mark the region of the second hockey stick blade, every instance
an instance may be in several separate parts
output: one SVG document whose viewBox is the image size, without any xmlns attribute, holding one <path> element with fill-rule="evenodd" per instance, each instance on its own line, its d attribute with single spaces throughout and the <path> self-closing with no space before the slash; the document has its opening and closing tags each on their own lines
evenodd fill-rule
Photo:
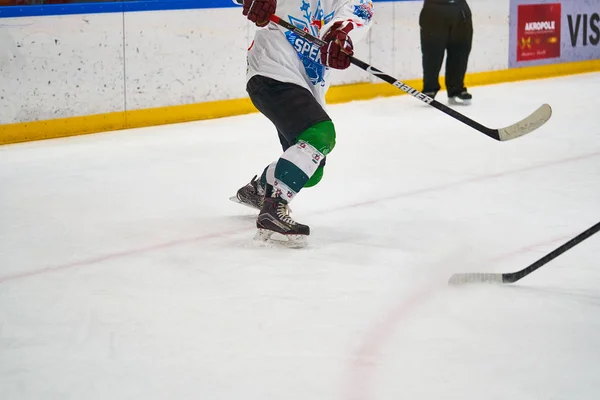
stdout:
<svg viewBox="0 0 600 400">
<path fill-rule="evenodd" d="M 596 233 L 600 230 L 600 222 L 588 229 L 527 267 L 519 271 L 510 273 L 461 273 L 453 274 L 449 280 L 449 284 L 454 285 L 459 285 L 471 283 L 494 283 L 498 284 L 513 283 L 523 278 L 538 269 L 552 260 Z"/>
<path fill-rule="evenodd" d="M 419 91 L 389 75 L 388 75 L 367 63 L 352 56 L 350 56 L 351 63 L 423 102 L 456 119 L 486 135 L 498 141 L 505 141 L 514 139 L 525 135 L 539 128 L 547 122 L 552 117 L 552 110 L 549 104 L 544 104 L 531 114 L 525 118 L 514 124 L 501 129 L 494 129 L 487 127 L 457 111 L 441 103 Z M 275 15 L 269 19 L 273 22 L 295 33 L 305 39 L 319 46 L 326 45 L 324 41 L 299 28 Z"/>
</svg>

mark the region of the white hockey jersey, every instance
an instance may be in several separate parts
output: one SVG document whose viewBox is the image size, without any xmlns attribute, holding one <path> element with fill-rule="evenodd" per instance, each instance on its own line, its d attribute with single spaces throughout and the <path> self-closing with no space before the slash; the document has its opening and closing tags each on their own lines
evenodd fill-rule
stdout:
<svg viewBox="0 0 600 400">
<path fill-rule="evenodd" d="M 329 79 L 330 69 L 323 66 L 320 61 L 320 54 L 318 46 L 292 32 L 271 22 L 264 28 L 257 30 L 254 40 L 248 52 L 248 61 L 247 80 L 256 75 L 265 76 L 283 82 L 293 83 L 306 88 L 313 93 L 316 99 L 325 107 L 325 96 L 330 84 Z M 371 24 L 374 9 L 371 0 L 278 0 L 276 13 L 279 17 L 321 39 L 335 22 L 349 20 L 354 21 L 355 27 L 349 34 L 355 44 L 365 36 Z"/>
</svg>

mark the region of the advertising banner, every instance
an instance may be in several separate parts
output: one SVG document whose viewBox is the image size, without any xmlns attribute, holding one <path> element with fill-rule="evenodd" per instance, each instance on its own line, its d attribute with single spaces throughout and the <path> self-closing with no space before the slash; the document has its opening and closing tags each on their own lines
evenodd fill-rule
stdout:
<svg viewBox="0 0 600 400">
<path fill-rule="evenodd" d="M 509 65 L 512 68 L 524 66 L 550 64 L 566 62 L 600 59 L 600 0 L 511 0 L 510 7 Z"/>
</svg>

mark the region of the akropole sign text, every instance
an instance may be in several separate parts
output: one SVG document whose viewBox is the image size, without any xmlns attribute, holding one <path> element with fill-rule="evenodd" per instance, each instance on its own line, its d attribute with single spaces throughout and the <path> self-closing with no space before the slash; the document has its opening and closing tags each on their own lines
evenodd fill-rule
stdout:
<svg viewBox="0 0 600 400">
<path fill-rule="evenodd" d="M 523 66 L 549 64 L 565 62 L 600 59 L 600 0 L 511 0 L 510 9 L 509 64 L 511 68 Z"/>
</svg>

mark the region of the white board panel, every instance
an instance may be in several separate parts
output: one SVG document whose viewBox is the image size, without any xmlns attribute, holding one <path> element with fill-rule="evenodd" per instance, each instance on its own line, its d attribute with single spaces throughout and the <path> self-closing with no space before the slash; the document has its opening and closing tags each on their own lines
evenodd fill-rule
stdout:
<svg viewBox="0 0 600 400">
<path fill-rule="evenodd" d="M 246 50 L 248 46 L 248 24 L 237 8 L 175 11 L 135 12 L 125 14 L 126 69 L 127 103 L 128 109 L 138 109 L 186 104 L 245 97 Z"/>
<path fill-rule="evenodd" d="M 169 106 L 245 97 L 246 50 L 252 40 L 254 28 L 241 14 L 238 8 L 221 9 L 182 10 L 18 18 L 0 19 L 0 124 L 32 121 L 119 111 Z M 422 78 L 419 18 L 422 2 L 377 2 L 375 6 L 374 23 L 367 37 L 356 44 L 356 56 L 400 80 Z M 509 0 L 479 0 L 469 2 L 473 13 L 475 34 L 468 72 L 476 72 L 506 69 L 508 65 Z M 356 66 L 343 71 L 333 71 L 332 81 L 333 85 L 380 81 Z"/>
<path fill-rule="evenodd" d="M 0 59 L 0 124 L 14 123 L 120 111 L 124 109 L 123 28 L 123 14 L 103 14 L 73 15 L 45 17 L 10 18 L 0 20 L 0 38 L 1 42 Z"/>
</svg>

